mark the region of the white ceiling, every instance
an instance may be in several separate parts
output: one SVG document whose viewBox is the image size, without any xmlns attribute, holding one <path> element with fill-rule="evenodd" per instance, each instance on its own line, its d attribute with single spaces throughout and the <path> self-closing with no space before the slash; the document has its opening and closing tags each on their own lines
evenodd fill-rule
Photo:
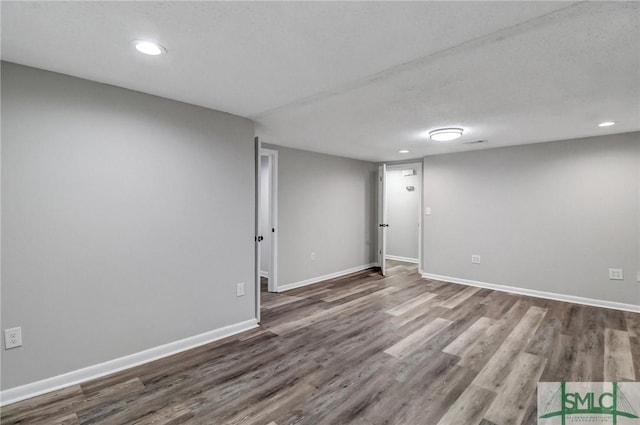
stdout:
<svg viewBox="0 0 640 425">
<path fill-rule="evenodd" d="M 640 130 L 640 2 L 238 2 L 2 2 L 2 59 L 166 97 L 251 118 L 257 122 L 257 132 L 265 142 L 374 161 L 402 159 L 406 157 Z M 444 144 L 428 141 L 423 132 L 440 126 L 461 126 L 467 131 L 461 140 Z M 130 45 L 131 39 L 156 39 L 168 49 L 167 56 L 149 57 L 138 54 Z M 615 120 L 618 125 L 604 129 L 597 127 L 598 121 Z M 469 146 L 461 142 L 486 138 L 487 145 Z M 403 147 L 412 151 L 408 156 L 396 153 Z"/>
</svg>

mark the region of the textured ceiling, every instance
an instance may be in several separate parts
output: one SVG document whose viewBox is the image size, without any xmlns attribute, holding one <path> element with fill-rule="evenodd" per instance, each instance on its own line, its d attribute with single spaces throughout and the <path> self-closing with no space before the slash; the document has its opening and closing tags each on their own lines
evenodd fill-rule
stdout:
<svg viewBox="0 0 640 425">
<path fill-rule="evenodd" d="M 249 117 L 257 121 L 257 132 L 265 142 L 375 161 L 405 158 L 396 151 L 403 148 L 411 150 L 410 157 L 439 153 L 640 130 L 640 3 L 634 2 L 166 2 L 2 2 L 2 59 L 141 91 Z M 423 133 L 436 126 L 460 125 L 467 130 L 462 140 L 451 143 L 428 142 Z M 131 39 L 157 39 L 170 53 L 160 57 L 144 57 L 130 48 Z M 604 130 L 595 125 L 608 118 L 619 123 Z M 488 144 L 467 146 L 461 142 L 487 138 Z"/>
</svg>

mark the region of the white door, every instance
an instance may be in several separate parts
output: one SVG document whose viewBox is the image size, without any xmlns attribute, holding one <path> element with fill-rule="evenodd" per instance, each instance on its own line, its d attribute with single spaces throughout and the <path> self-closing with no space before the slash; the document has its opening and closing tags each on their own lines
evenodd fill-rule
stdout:
<svg viewBox="0 0 640 425">
<path fill-rule="evenodd" d="M 260 294 L 261 290 L 260 269 L 261 260 L 260 259 L 260 243 L 264 237 L 261 235 L 260 220 L 260 216 L 261 210 L 260 206 L 261 194 L 261 145 L 257 136 L 254 140 L 255 146 L 255 229 L 254 249 L 255 261 L 255 270 L 254 274 L 255 282 L 255 313 L 258 324 L 260 321 Z"/>
<path fill-rule="evenodd" d="M 264 238 L 260 245 L 260 270 L 261 278 L 268 278 L 270 281 L 271 249 L 271 231 L 272 227 L 271 222 L 270 176 L 271 172 L 271 157 L 261 152 L 261 180 L 260 195 L 261 199 L 260 204 L 260 233 Z"/>
<path fill-rule="evenodd" d="M 385 261 L 386 255 L 386 235 L 388 226 L 387 219 L 386 185 L 386 164 L 379 166 L 378 173 L 378 250 L 378 261 L 383 277 L 386 273 L 386 265 Z"/>
</svg>

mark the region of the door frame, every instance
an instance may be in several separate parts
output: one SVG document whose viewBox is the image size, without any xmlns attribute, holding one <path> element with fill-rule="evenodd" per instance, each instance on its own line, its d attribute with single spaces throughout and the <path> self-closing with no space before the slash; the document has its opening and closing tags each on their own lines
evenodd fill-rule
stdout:
<svg viewBox="0 0 640 425">
<path fill-rule="evenodd" d="M 260 152 L 260 156 L 268 156 L 270 164 L 270 190 L 269 197 L 270 219 L 270 229 L 261 229 L 262 233 L 271 231 L 270 246 L 271 256 L 269 265 L 268 292 L 278 292 L 278 203 L 278 151 L 273 149 L 261 148 Z"/>
<path fill-rule="evenodd" d="M 386 171 L 394 170 L 399 170 L 409 168 L 415 168 L 418 175 L 418 188 L 415 190 L 419 191 L 418 219 L 418 269 L 419 273 L 423 272 L 423 250 L 424 246 L 423 229 L 424 222 L 423 211 L 425 211 L 424 202 L 423 179 L 423 161 L 407 161 L 409 162 L 391 163 L 386 163 L 385 172 L 384 176 L 386 180 Z M 386 189 L 386 181 L 383 183 Z"/>
</svg>

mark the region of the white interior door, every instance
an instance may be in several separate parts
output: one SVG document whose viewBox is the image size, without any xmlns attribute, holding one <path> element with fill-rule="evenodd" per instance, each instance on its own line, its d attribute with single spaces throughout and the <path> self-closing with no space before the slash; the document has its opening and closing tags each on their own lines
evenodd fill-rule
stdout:
<svg viewBox="0 0 640 425">
<path fill-rule="evenodd" d="M 382 164 L 378 170 L 378 262 L 383 276 L 386 275 L 386 264 L 385 260 L 386 256 L 386 235 L 388 226 L 387 219 L 386 179 L 386 164 Z"/>
<path fill-rule="evenodd" d="M 271 267 L 271 218 L 270 207 L 271 201 L 270 193 L 271 157 L 261 152 L 261 181 L 260 194 L 261 198 L 260 205 L 260 233 L 264 238 L 260 245 L 260 274 L 262 279 L 266 278 L 271 279 L 270 273 Z"/>
<path fill-rule="evenodd" d="M 255 149 L 254 153 L 255 159 L 255 231 L 254 248 L 255 262 L 254 266 L 255 270 L 254 274 L 255 282 L 255 313 L 258 324 L 260 321 L 260 294 L 261 290 L 260 267 L 261 262 L 260 257 L 260 243 L 262 240 L 260 224 L 261 210 L 260 206 L 261 196 L 261 145 L 257 136 L 254 140 L 255 145 Z"/>
</svg>

